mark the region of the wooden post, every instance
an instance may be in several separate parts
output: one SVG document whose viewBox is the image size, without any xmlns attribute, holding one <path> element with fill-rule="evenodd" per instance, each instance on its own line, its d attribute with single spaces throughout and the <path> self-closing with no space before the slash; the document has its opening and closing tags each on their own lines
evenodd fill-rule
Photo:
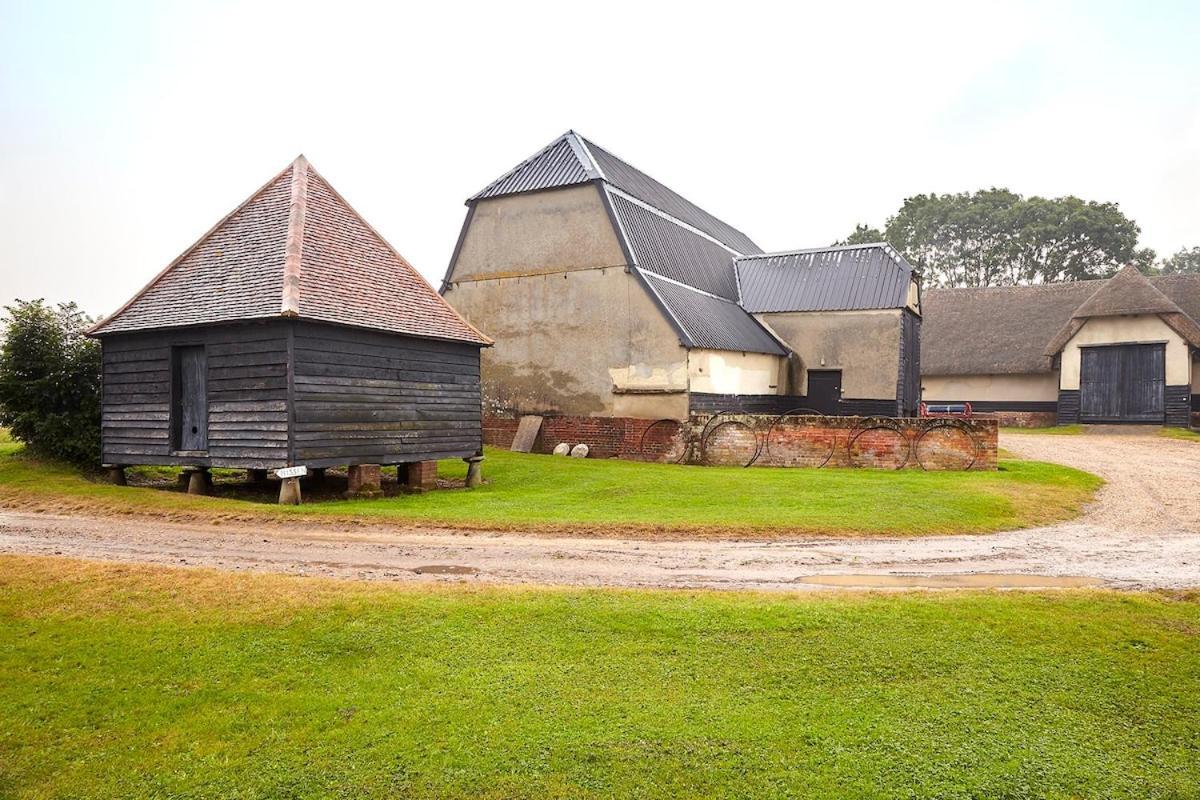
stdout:
<svg viewBox="0 0 1200 800">
<path fill-rule="evenodd" d="M 281 479 L 279 498 L 278 503 L 286 505 L 297 505 L 301 504 L 301 494 L 300 479 L 296 477 Z"/>
<path fill-rule="evenodd" d="M 108 465 L 107 469 L 109 481 L 114 485 L 123 486 L 127 485 L 127 481 L 124 467 L 116 465 Z"/>
<path fill-rule="evenodd" d="M 482 484 L 482 473 L 481 468 L 484 456 L 472 456 L 462 459 L 467 463 L 468 467 L 466 482 L 466 488 L 476 488 Z"/>
</svg>

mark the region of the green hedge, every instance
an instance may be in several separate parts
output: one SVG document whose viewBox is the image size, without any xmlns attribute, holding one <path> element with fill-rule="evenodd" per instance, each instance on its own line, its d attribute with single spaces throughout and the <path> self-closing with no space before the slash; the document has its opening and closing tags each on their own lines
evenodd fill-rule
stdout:
<svg viewBox="0 0 1200 800">
<path fill-rule="evenodd" d="M 12 436 L 40 454 L 94 467 L 100 459 L 100 423 L 101 359 L 99 342 L 86 338 L 84 332 L 92 321 L 72 303 L 51 307 L 40 300 L 18 302 L 5 308 L 4 337 L 0 352 L 0 425 L 10 428 Z"/>
</svg>

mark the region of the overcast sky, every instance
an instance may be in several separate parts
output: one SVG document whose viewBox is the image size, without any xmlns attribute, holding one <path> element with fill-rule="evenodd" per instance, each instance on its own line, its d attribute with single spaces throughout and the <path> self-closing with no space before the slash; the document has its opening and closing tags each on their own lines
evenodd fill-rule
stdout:
<svg viewBox="0 0 1200 800">
<path fill-rule="evenodd" d="M 1196 3 L 830 3 L 762 5 L 744 0 L 713 5 L 603 2 L 362 4 L 354 3 L 17 3 L 0 0 L 0 303 L 16 297 L 77 301 L 92 315 L 109 314 L 209 227 L 301 152 L 403 254 L 435 283 L 443 274 L 465 214 L 464 199 L 571 127 L 752 236 L 767 251 L 826 245 L 864 221 L 880 226 L 908 195 L 1005 186 L 1021 193 L 1115 201 L 1143 227 L 1143 243 L 1165 254 L 1200 243 L 1200 9 Z"/>
</svg>

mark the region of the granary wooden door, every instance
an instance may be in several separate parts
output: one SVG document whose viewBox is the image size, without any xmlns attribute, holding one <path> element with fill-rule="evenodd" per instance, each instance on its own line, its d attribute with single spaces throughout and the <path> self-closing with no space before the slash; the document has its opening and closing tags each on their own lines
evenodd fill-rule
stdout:
<svg viewBox="0 0 1200 800">
<path fill-rule="evenodd" d="M 188 346 L 175 349 L 175 407 L 173 416 L 177 426 L 174 437 L 178 451 L 207 451 L 207 416 L 206 361 L 204 346 Z"/>
<path fill-rule="evenodd" d="M 1131 422 L 1162 423 L 1164 419 L 1165 353 L 1163 344 L 1138 344 L 1091 347 L 1081 349 L 1080 397 L 1080 417 L 1082 422 Z"/>
</svg>

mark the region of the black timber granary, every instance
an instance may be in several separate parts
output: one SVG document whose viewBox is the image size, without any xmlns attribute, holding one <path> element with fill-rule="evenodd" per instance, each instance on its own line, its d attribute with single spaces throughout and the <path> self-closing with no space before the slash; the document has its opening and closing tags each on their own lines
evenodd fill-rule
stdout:
<svg viewBox="0 0 1200 800">
<path fill-rule="evenodd" d="M 402 464 L 476 455 L 482 447 L 479 354 L 491 341 L 461 318 L 428 284 L 301 156 L 267 183 L 181 255 L 122 308 L 89 331 L 103 343 L 102 458 L 108 465 L 185 465 L 261 469 L 300 465 L 317 468 L 357 464 Z"/>
</svg>

